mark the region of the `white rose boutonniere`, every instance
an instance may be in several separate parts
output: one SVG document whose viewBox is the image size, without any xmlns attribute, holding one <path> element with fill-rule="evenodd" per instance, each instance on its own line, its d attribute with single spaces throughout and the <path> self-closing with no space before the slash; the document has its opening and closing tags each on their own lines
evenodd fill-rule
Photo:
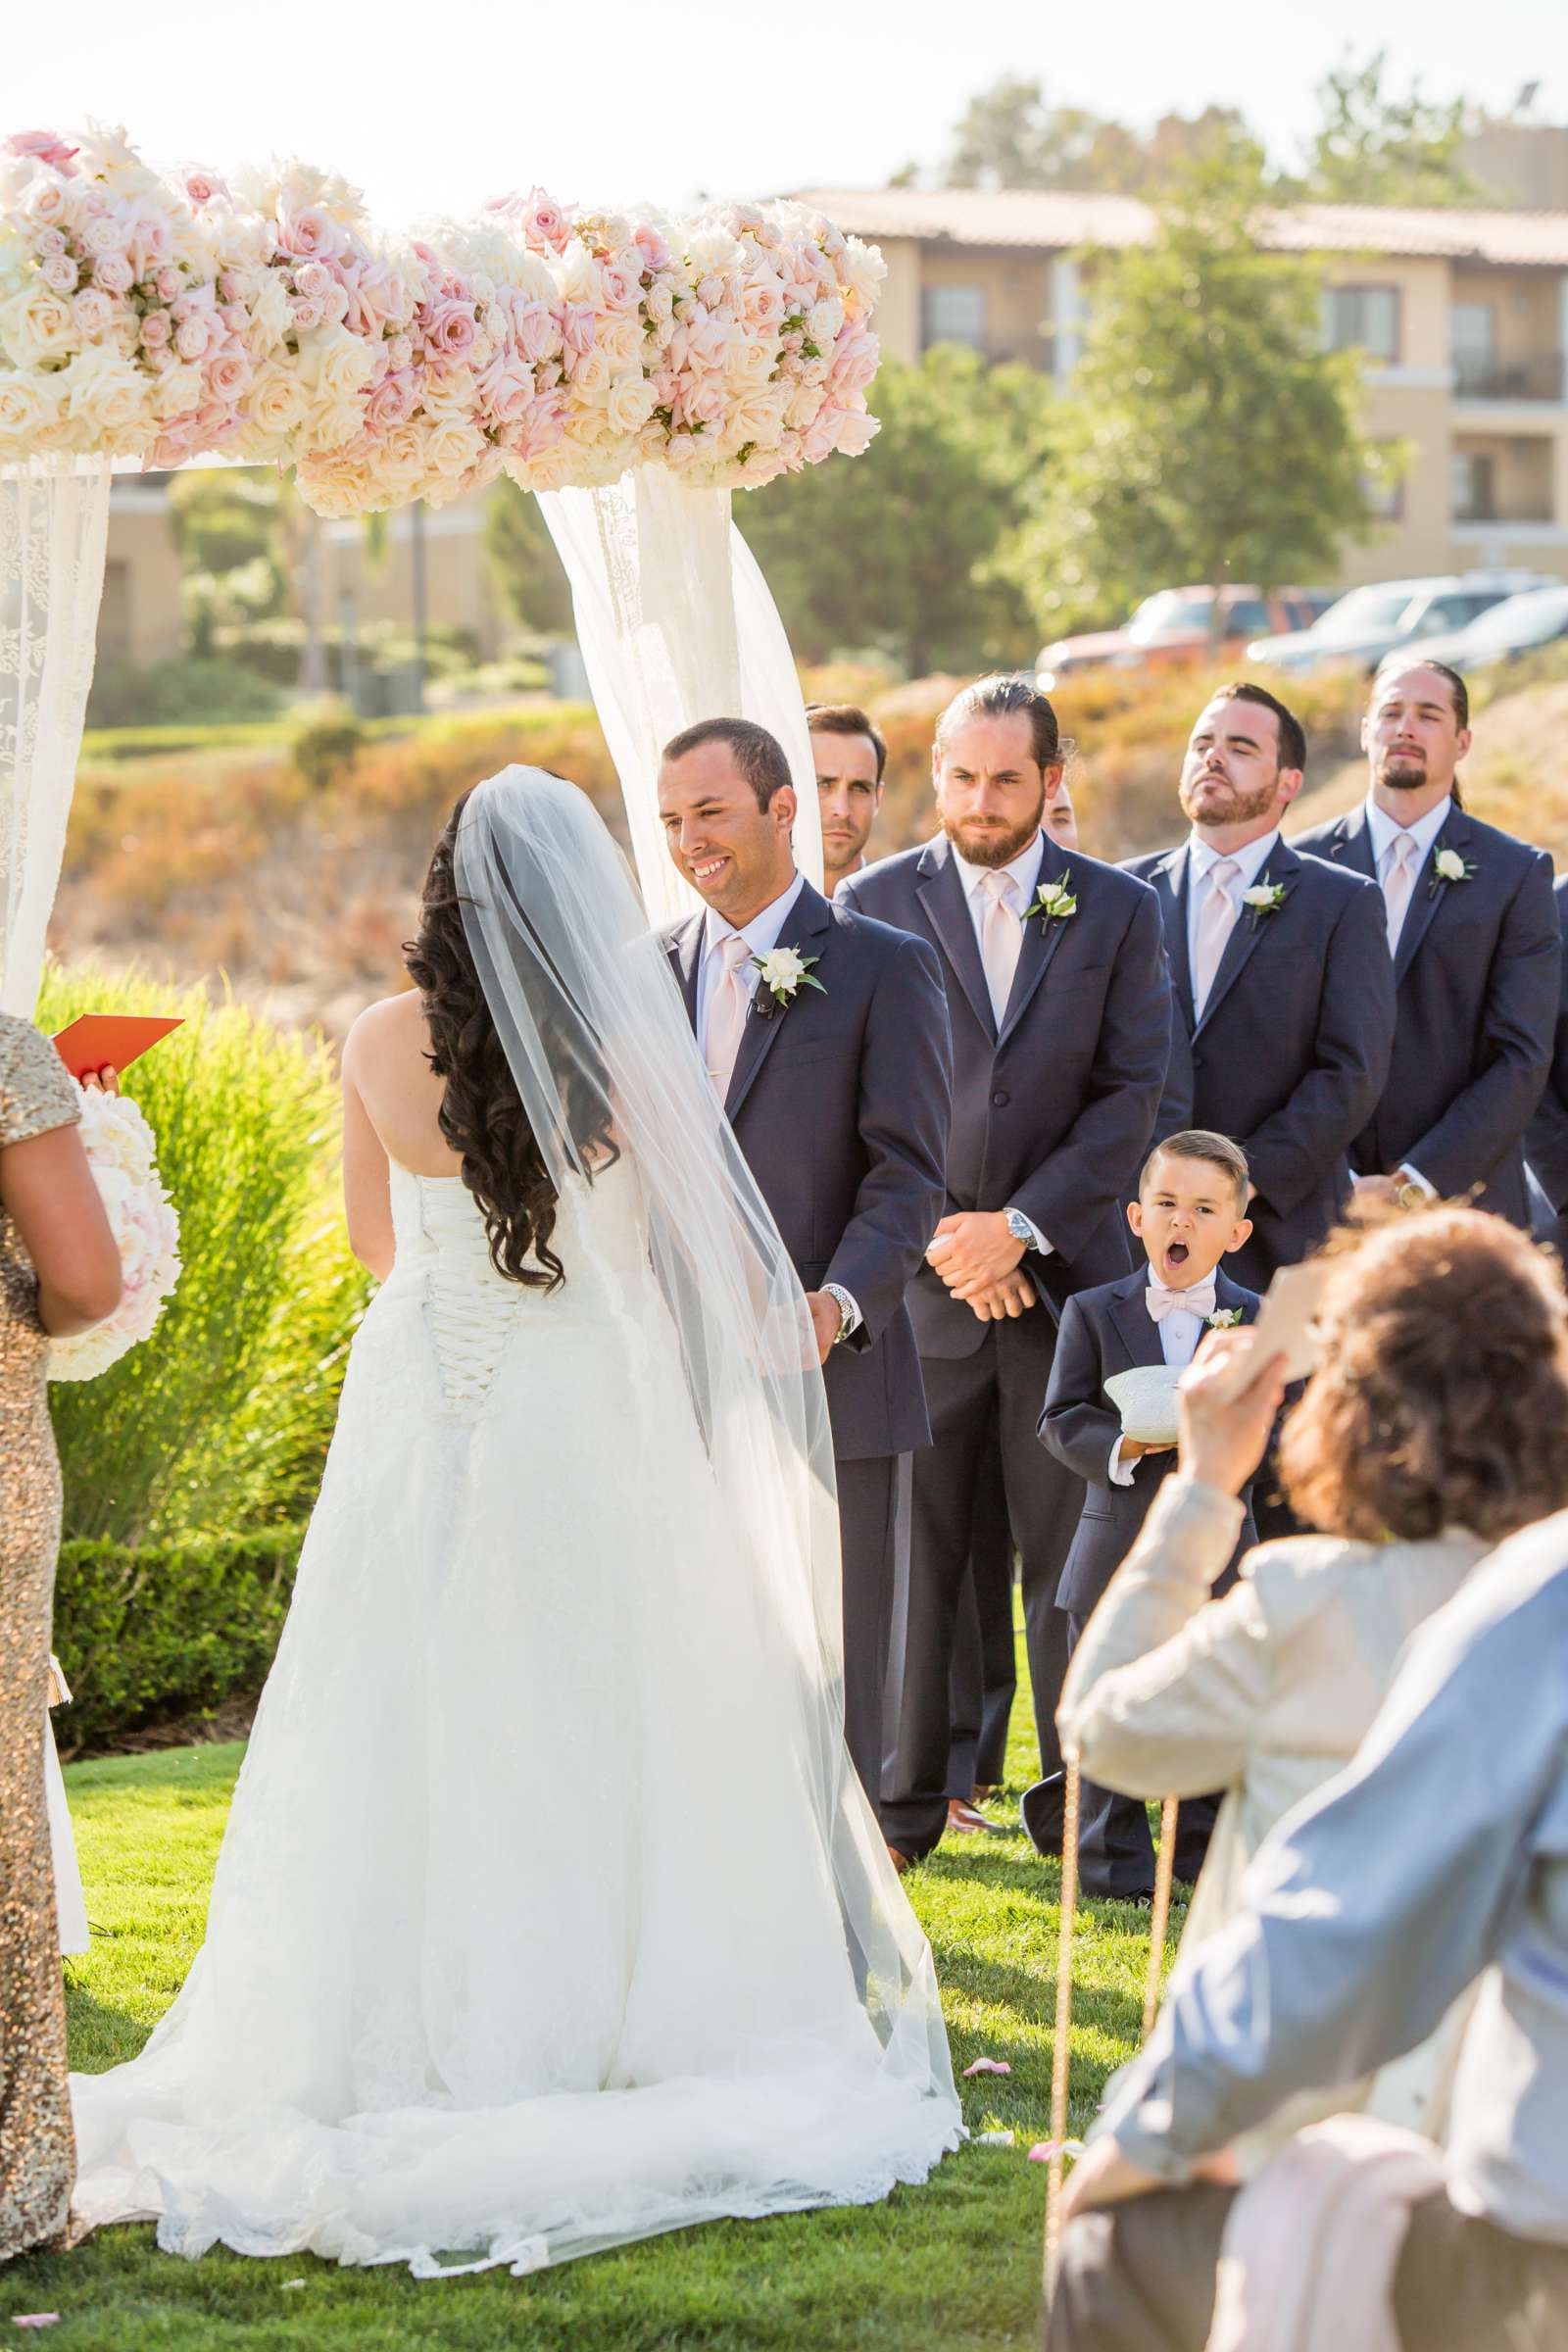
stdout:
<svg viewBox="0 0 1568 2352">
<path fill-rule="evenodd" d="M 1025 911 L 1023 920 L 1039 919 L 1043 934 L 1055 922 L 1065 922 L 1077 913 L 1077 900 L 1070 887 L 1071 877 L 1070 868 L 1063 873 L 1061 880 L 1042 885 L 1035 900 Z"/>
<path fill-rule="evenodd" d="M 1266 916 L 1277 913 L 1283 906 L 1287 894 L 1283 884 L 1257 883 L 1242 894 L 1242 903 L 1249 910 L 1250 920 L 1255 925 Z"/>
<path fill-rule="evenodd" d="M 1206 1327 L 1217 1330 L 1229 1329 L 1240 1325 L 1242 1321 L 1242 1308 L 1217 1308 L 1204 1318 Z"/>
<path fill-rule="evenodd" d="M 1432 897 L 1451 886 L 1464 883 L 1474 878 L 1476 867 L 1453 849 L 1439 846 L 1434 852 L 1427 895 Z"/>
<path fill-rule="evenodd" d="M 764 955 L 752 956 L 751 961 L 759 973 L 759 985 L 754 998 L 754 1009 L 760 1017 L 771 1018 L 776 1010 L 788 1007 L 802 986 L 826 994 L 823 984 L 811 976 L 811 968 L 820 957 L 804 957 L 796 948 L 778 947 Z"/>
</svg>

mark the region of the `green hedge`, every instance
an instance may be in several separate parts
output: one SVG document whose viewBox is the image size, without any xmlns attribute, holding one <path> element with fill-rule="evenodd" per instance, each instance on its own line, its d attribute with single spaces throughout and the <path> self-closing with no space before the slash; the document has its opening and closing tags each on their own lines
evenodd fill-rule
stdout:
<svg viewBox="0 0 1568 2352">
<path fill-rule="evenodd" d="M 128 1546 L 103 1541 L 70 1541 L 62 1546 L 57 1577 L 53 1642 L 74 1691 L 74 1703 L 55 1716 L 57 1738 L 65 1752 L 98 1749 L 150 1725 L 198 1715 L 232 1696 L 258 1690 L 267 1677 L 286 1613 L 305 1529 L 295 1526 L 189 1543 Z"/>
</svg>

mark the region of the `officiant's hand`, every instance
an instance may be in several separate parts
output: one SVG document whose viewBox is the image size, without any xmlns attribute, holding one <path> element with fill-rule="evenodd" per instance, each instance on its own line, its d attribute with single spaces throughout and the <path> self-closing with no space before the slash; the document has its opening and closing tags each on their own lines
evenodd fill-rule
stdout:
<svg viewBox="0 0 1568 2352">
<path fill-rule="evenodd" d="M 818 1350 L 818 1361 L 824 1366 L 843 1323 L 844 1311 L 840 1301 L 829 1293 L 819 1291 L 807 1294 L 807 1303 L 810 1313 Z"/>
<path fill-rule="evenodd" d="M 1023 1255 L 1024 1246 L 1009 1230 L 1005 1212 L 955 1212 L 941 1218 L 926 1257 L 955 1297 L 966 1302 L 981 1291 L 990 1290 L 1015 1271 Z"/>
<path fill-rule="evenodd" d="M 1261 1463 L 1285 1391 L 1286 1357 L 1277 1352 L 1258 1362 L 1253 1332 L 1241 1328 L 1209 1332 L 1183 1375 L 1177 1393 L 1180 1433 L 1180 1471 L 1187 1479 L 1237 1495 Z"/>
<path fill-rule="evenodd" d="M 79 1083 L 85 1091 L 94 1091 L 116 1096 L 120 1093 L 118 1071 L 113 1065 L 105 1065 L 100 1071 L 84 1073 Z"/>
</svg>

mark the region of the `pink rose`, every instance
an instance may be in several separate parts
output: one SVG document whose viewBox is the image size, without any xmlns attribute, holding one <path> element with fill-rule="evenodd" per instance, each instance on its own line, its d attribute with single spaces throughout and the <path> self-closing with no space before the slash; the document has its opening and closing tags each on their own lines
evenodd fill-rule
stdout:
<svg viewBox="0 0 1568 2352">
<path fill-rule="evenodd" d="M 197 444 L 198 428 L 196 412 L 190 412 L 166 425 L 145 461 L 146 467 L 164 470 L 175 470 L 193 454 Z"/>
<path fill-rule="evenodd" d="M 125 242 L 125 249 L 138 277 L 144 277 L 170 261 L 171 237 L 167 221 L 158 216 L 143 215 L 137 217 Z"/>
<path fill-rule="evenodd" d="M 824 405 L 810 424 L 803 431 L 801 438 L 801 452 L 806 463 L 814 464 L 822 462 L 833 454 L 837 447 L 836 429 L 840 420 L 838 414 Z"/>
<path fill-rule="evenodd" d="M 593 345 L 596 314 L 591 304 L 567 303 L 563 306 L 560 316 L 560 326 L 563 345 L 567 354 L 579 357 L 585 355 Z"/>
<path fill-rule="evenodd" d="M 379 433 L 405 421 L 415 409 L 416 395 L 413 375 L 405 370 L 395 370 L 388 373 L 369 395 L 366 410 L 367 424 Z"/>
<path fill-rule="evenodd" d="M 700 280 L 696 290 L 699 299 L 709 311 L 716 310 L 723 304 L 725 296 L 725 283 L 721 274 L 710 271 Z"/>
<path fill-rule="evenodd" d="M 564 399 L 559 393 L 542 396 L 524 415 L 519 425 L 509 437 L 509 444 L 526 464 L 542 457 L 562 440 L 564 431 L 567 410 Z"/>
<path fill-rule="evenodd" d="M 134 280 L 130 264 L 122 253 L 110 253 L 100 258 L 94 266 L 94 283 L 108 295 L 120 297 L 128 292 Z"/>
<path fill-rule="evenodd" d="M 412 367 L 414 355 L 414 338 L 406 332 L 391 337 L 386 344 L 386 356 L 390 367 L 397 371 Z"/>
<path fill-rule="evenodd" d="M 479 378 L 479 392 L 490 416 L 503 426 L 514 423 L 535 399 L 535 388 L 531 374 L 514 360 L 502 355 L 491 362 Z"/>
<path fill-rule="evenodd" d="M 140 340 L 143 347 L 150 352 L 164 350 L 169 343 L 171 335 L 171 324 L 169 315 L 161 311 L 151 311 L 142 318 L 140 326 Z"/>
<path fill-rule="evenodd" d="M 828 382 L 835 394 L 841 397 L 864 390 L 876 373 L 880 350 L 878 337 L 864 329 L 847 325 L 834 346 Z"/>
<path fill-rule="evenodd" d="M 462 354 L 472 346 L 477 332 L 476 320 L 472 309 L 454 303 L 437 311 L 427 323 L 425 330 L 426 346 L 431 352 L 450 357 Z"/>
<path fill-rule="evenodd" d="M 601 281 L 606 303 L 612 311 L 626 311 L 636 303 L 640 290 L 639 278 L 619 262 L 612 260 L 604 263 L 601 270 Z"/>
<path fill-rule="evenodd" d="M 209 360 L 206 370 L 206 384 L 215 400 L 230 404 L 237 402 L 251 382 L 254 370 L 249 357 L 239 349 L 224 349 Z"/>
<path fill-rule="evenodd" d="M 720 426 L 728 413 L 729 395 L 722 375 L 707 374 L 685 385 L 680 400 L 681 415 L 688 424 L 700 424 L 710 428 Z"/>
<path fill-rule="evenodd" d="M 19 159 L 30 157 L 66 176 L 74 176 L 71 167 L 79 150 L 66 145 L 57 134 L 47 130 L 30 130 L 12 135 L 4 142 L 3 153 Z"/>
<path fill-rule="evenodd" d="M 534 187 L 524 201 L 522 224 L 526 243 L 535 250 L 550 248 L 559 252 L 568 240 L 569 228 L 565 213 L 542 188 Z"/>
<path fill-rule="evenodd" d="M 40 261 L 65 255 L 67 246 L 64 232 L 57 227 L 45 227 L 34 240 L 34 250 Z"/>
<path fill-rule="evenodd" d="M 183 287 L 183 279 L 178 270 L 172 267 L 159 270 L 153 282 L 160 297 L 166 302 L 172 302 L 180 297 Z"/>
<path fill-rule="evenodd" d="M 43 262 L 41 272 L 43 278 L 53 291 L 63 295 L 73 294 L 77 286 L 79 272 L 76 263 L 66 254 L 51 257 Z"/>
<path fill-rule="evenodd" d="M 109 213 L 100 211 L 88 219 L 80 233 L 80 242 L 90 254 L 97 255 L 123 248 L 122 224 Z"/>
<path fill-rule="evenodd" d="M 295 272 L 295 286 L 298 293 L 313 302 L 325 302 L 337 289 L 338 281 L 333 272 L 323 262 L 314 260 L 305 262 Z"/>
<path fill-rule="evenodd" d="M 26 213 L 35 221 L 48 224 L 60 221 L 67 214 L 67 200 L 65 192 L 57 179 L 35 177 L 27 190 L 24 201 Z"/>
<path fill-rule="evenodd" d="M 862 455 L 879 429 L 879 420 L 861 410 L 842 413 L 836 417 L 835 445 L 839 452 L 852 457 Z"/>
<path fill-rule="evenodd" d="M 188 317 L 175 330 L 174 340 L 175 348 L 180 358 L 186 361 L 195 361 L 204 357 L 208 349 L 209 337 L 206 321 L 196 317 Z"/>
<path fill-rule="evenodd" d="M 85 338 L 105 333 L 113 326 L 117 314 L 117 307 L 109 294 L 94 286 L 79 291 L 73 299 L 73 315 L 79 331 Z"/>
<path fill-rule="evenodd" d="M 244 335 L 250 324 L 250 316 L 244 303 L 230 300 L 220 306 L 219 316 L 226 331 L 232 335 Z"/>
<path fill-rule="evenodd" d="M 332 256 L 340 245 L 339 231 L 326 214 L 318 207 L 306 206 L 281 220 L 278 228 L 278 241 L 281 251 L 308 259 Z"/>
<path fill-rule="evenodd" d="M 718 368 L 723 366 L 732 338 L 732 325 L 721 316 L 710 313 L 698 315 L 686 328 L 686 348 L 691 361 L 702 368 Z"/>
<path fill-rule="evenodd" d="M 302 334 L 313 331 L 323 323 L 323 316 L 317 305 L 306 302 L 296 301 L 293 305 L 292 324 L 295 331 Z"/>
<path fill-rule="evenodd" d="M 245 299 L 244 279 L 239 271 L 229 270 L 222 272 L 218 281 L 220 294 L 224 302 L 239 303 Z"/>
<path fill-rule="evenodd" d="M 551 357 L 561 348 L 562 336 L 556 320 L 547 307 L 538 301 L 516 301 L 513 308 L 513 333 L 517 352 L 530 366 Z"/>
<path fill-rule="evenodd" d="M 658 230 L 646 224 L 636 228 L 634 240 L 648 272 L 656 274 L 669 268 L 671 259 L 669 248 Z"/>
<path fill-rule="evenodd" d="M 742 313 L 750 326 L 770 332 L 781 324 L 785 310 L 783 292 L 778 282 L 770 278 L 756 278 L 747 282 L 742 295 Z"/>
<path fill-rule="evenodd" d="M 194 167 L 184 177 L 184 190 L 189 200 L 199 206 L 208 206 L 220 199 L 228 200 L 229 192 L 225 182 L 214 172 Z"/>
</svg>

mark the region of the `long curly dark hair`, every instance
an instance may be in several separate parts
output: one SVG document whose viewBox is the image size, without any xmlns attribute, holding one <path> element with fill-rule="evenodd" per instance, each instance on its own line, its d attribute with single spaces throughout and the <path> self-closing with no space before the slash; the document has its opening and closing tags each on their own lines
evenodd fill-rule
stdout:
<svg viewBox="0 0 1568 2352">
<path fill-rule="evenodd" d="M 418 935 L 404 947 L 405 963 L 419 993 L 431 1039 L 427 1061 L 446 1086 L 438 1121 L 446 1142 L 460 1157 L 462 1179 L 484 1214 L 492 1263 L 501 1276 L 527 1287 L 553 1291 L 565 1282 L 565 1268 L 551 1247 L 559 1195 L 527 1116 L 484 997 L 466 935 L 455 874 L 455 846 L 466 795 L 456 806 L 436 845 L 423 888 Z M 565 1107 L 568 1125 L 587 1165 L 605 1165 L 616 1158 L 607 1088 L 579 1074 L 572 1080 Z"/>
</svg>

